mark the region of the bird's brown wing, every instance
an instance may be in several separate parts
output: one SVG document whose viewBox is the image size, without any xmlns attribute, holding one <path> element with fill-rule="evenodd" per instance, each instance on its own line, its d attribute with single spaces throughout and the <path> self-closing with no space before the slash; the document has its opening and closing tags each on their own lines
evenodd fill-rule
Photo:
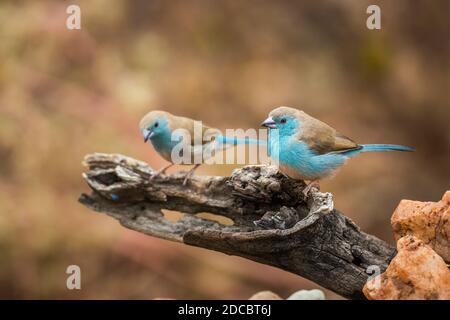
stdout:
<svg viewBox="0 0 450 320">
<path fill-rule="evenodd" d="M 343 135 L 338 132 L 336 132 L 333 149 L 333 150 L 329 152 L 345 152 L 345 151 L 361 149 L 362 147 L 355 142 L 351 139 Z"/>
<path fill-rule="evenodd" d="M 297 138 L 305 143 L 319 155 L 333 152 L 338 153 L 361 148 L 358 144 L 349 138 L 341 134 L 328 125 L 314 118 L 308 116 L 308 117 L 300 120 L 300 130 Z"/>
<path fill-rule="evenodd" d="M 197 143 L 196 138 L 194 133 L 201 134 L 201 144 L 203 145 L 210 142 L 215 139 L 216 136 L 220 134 L 220 131 L 217 129 L 203 125 L 203 123 L 189 118 L 183 117 L 176 117 L 176 119 L 170 119 L 169 124 L 172 130 L 177 129 L 184 129 L 188 131 L 190 135 L 191 141 L 191 146 L 193 146 Z M 194 128 L 198 131 L 196 133 Z"/>
</svg>

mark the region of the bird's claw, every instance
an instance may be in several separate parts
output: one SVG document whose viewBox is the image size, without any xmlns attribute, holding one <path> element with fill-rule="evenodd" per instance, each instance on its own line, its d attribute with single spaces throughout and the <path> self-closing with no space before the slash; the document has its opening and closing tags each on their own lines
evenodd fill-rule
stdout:
<svg viewBox="0 0 450 320">
<path fill-rule="evenodd" d="M 174 165 L 172 164 L 170 164 L 154 172 L 149 179 L 149 181 L 151 181 L 160 176 L 163 174 L 165 174 L 168 168 L 169 168 Z"/>
<path fill-rule="evenodd" d="M 161 171 L 157 171 L 150 176 L 149 180 L 150 182 L 159 177 L 163 174 L 165 174 L 165 170 L 163 171 L 159 170 Z"/>
<path fill-rule="evenodd" d="M 194 167 L 187 172 L 182 185 L 185 186 L 186 186 L 188 181 L 193 175 L 195 171 L 200 165 L 201 164 L 196 164 Z"/>
<path fill-rule="evenodd" d="M 187 183 L 192 176 L 193 176 L 194 172 L 194 170 L 189 170 L 186 174 L 182 185 L 185 186 L 187 185 Z"/>
<path fill-rule="evenodd" d="M 305 197 L 305 199 L 308 199 L 311 195 L 312 194 L 320 191 L 320 186 L 318 182 L 314 181 L 312 181 L 304 188 L 302 192 Z"/>
</svg>

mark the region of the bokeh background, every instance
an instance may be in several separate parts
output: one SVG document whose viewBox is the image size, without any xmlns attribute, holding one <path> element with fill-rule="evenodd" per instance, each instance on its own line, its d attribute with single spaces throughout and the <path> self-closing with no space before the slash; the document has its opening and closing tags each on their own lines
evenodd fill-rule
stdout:
<svg viewBox="0 0 450 320">
<path fill-rule="evenodd" d="M 145 161 L 158 168 L 164 161 L 150 148 L 144 145 L 137 129 L 139 119 L 150 109 L 160 109 L 202 120 L 219 128 L 256 128 L 274 106 L 286 105 L 300 108 L 326 122 L 361 143 L 397 143 L 416 146 L 415 154 L 393 153 L 366 154 L 351 162 L 333 179 L 322 183 L 322 189 L 334 192 L 336 205 L 366 231 L 393 243 L 389 217 L 401 198 L 435 201 L 450 187 L 450 99 L 450 41 L 450 1 L 401 0 L 393 1 L 330 0 L 326 1 L 187 1 L 123 0 L 47 1 L 1 0 L 0 5 L 0 298 L 95 298 L 151 299 L 158 297 L 209 299 L 234 298 L 245 299 L 259 290 L 271 290 L 285 297 L 299 289 L 318 288 L 315 284 L 292 274 L 239 258 L 151 238 L 125 229 L 106 216 L 89 211 L 77 202 L 79 194 L 88 190 L 81 177 L 83 155 L 93 152 L 122 153 Z M 369 4 L 379 4 L 382 14 L 382 29 L 374 32 L 366 28 L 366 9 Z M 82 290 L 66 290 L 66 267 L 72 263 L 81 266 Z M 66 9 L 69 4 L 80 4 L 82 30 L 66 30 Z M 197 173 L 228 175 L 233 168 L 229 166 L 204 166 Z M 327 292 L 328 299 L 340 299 L 337 295 Z"/>
</svg>

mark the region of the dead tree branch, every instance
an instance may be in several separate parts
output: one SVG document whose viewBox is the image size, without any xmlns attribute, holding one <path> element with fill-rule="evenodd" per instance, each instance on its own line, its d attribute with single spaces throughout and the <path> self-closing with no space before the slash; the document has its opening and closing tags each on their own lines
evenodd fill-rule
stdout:
<svg viewBox="0 0 450 320">
<path fill-rule="evenodd" d="M 294 181 L 280 174 L 275 167 L 263 166 L 248 166 L 234 171 L 231 177 L 194 176 L 187 186 L 182 186 L 184 174 L 163 176 L 150 180 L 153 171 L 146 163 L 116 154 L 97 154 L 87 155 L 84 161 L 89 170 L 82 175 L 93 191 L 88 195 L 83 193 L 78 201 L 96 211 L 105 213 L 117 219 L 125 227 L 153 236 L 242 257 L 286 270 L 311 280 L 347 298 L 364 299 L 362 289 L 368 277 L 366 270 L 369 265 L 377 265 L 383 272 L 395 253 L 395 249 L 380 239 L 361 231 L 351 220 L 332 208 L 331 194 L 315 193 L 308 203 L 302 193 L 304 182 Z M 233 219 L 234 225 L 225 225 L 195 216 L 201 212 L 207 212 Z M 162 209 L 174 210 L 184 213 L 183 217 L 175 223 L 165 219 Z"/>
</svg>

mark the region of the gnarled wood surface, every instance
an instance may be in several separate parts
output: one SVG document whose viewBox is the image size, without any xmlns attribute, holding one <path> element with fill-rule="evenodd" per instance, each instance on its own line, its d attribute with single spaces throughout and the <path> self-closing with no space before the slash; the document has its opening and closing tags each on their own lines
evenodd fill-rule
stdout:
<svg viewBox="0 0 450 320">
<path fill-rule="evenodd" d="M 307 202 L 302 192 L 305 186 L 302 181 L 294 181 L 280 174 L 275 167 L 263 166 L 248 166 L 234 171 L 231 177 L 194 176 L 186 186 L 182 185 L 184 174 L 161 176 L 150 180 L 153 170 L 145 163 L 122 155 L 97 153 L 86 156 L 85 163 L 89 170 L 82 175 L 93 191 L 89 194 L 82 194 L 79 199 L 82 204 L 96 211 L 105 213 L 117 219 L 125 227 L 153 236 L 242 257 L 289 271 L 306 278 L 347 298 L 364 299 L 362 289 L 369 275 L 365 272 L 369 266 L 375 265 L 383 272 L 395 253 L 395 249 L 380 239 L 363 232 L 348 218 L 333 208 L 331 194 L 315 192 Z M 195 216 L 200 212 L 207 212 L 227 217 L 234 221 L 233 225 L 225 225 Z M 161 209 L 177 210 L 185 214 L 176 223 L 165 219 Z"/>
</svg>

